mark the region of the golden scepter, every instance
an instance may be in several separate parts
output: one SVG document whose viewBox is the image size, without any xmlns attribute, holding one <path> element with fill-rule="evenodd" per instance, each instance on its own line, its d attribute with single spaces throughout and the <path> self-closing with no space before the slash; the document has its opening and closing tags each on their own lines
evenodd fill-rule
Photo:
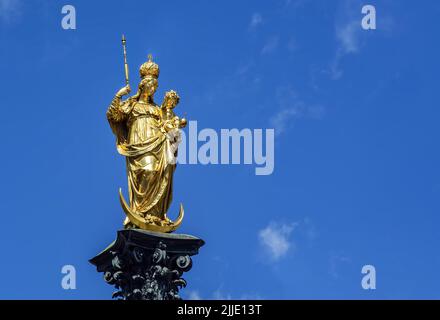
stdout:
<svg viewBox="0 0 440 320">
<path fill-rule="evenodd" d="M 124 35 L 122 35 L 122 41 L 123 49 L 124 59 L 125 77 L 126 84 L 128 87 L 129 83 L 129 75 L 127 59 L 126 46 L 126 40 Z"/>
</svg>

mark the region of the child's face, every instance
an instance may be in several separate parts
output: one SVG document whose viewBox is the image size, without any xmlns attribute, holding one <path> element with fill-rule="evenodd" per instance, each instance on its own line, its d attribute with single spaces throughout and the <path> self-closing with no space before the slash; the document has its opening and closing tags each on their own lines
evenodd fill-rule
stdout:
<svg viewBox="0 0 440 320">
<path fill-rule="evenodd" d="M 167 100 L 167 104 L 166 105 L 167 109 L 174 109 L 174 108 L 177 104 L 177 99 L 173 97 L 172 97 Z"/>
</svg>

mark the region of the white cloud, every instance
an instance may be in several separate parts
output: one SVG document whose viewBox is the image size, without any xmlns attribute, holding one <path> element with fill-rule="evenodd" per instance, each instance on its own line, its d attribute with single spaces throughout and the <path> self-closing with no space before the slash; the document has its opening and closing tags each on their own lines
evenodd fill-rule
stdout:
<svg viewBox="0 0 440 320">
<path fill-rule="evenodd" d="M 248 293 L 240 294 L 242 295 L 238 298 L 234 297 L 234 298 L 230 295 L 232 294 L 222 292 L 219 288 L 218 290 L 217 289 L 213 294 L 213 300 L 233 300 L 231 299 L 238 300 L 261 300 L 263 299 L 262 296 L 257 293 Z"/>
<path fill-rule="evenodd" d="M 295 9 L 302 7 L 310 1 L 311 0 L 285 0 L 284 6 L 286 7 L 290 7 L 289 6 Z"/>
<path fill-rule="evenodd" d="M 257 28 L 263 21 L 262 17 L 260 13 L 254 13 L 251 18 L 251 20 L 249 25 L 249 29 L 253 30 Z"/>
<path fill-rule="evenodd" d="M 198 291 L 194 290 L 193 291 L 189 291 L 188 294 L 188 295 L 187 299 L 190 300 L 202 300 L 202 299 Z"/>
<path fill-rule="evenodd" d="M 270 120 L 270 126 L 274 128 L 275 130 L 276 135 L 280 135 L 282 133 L 286 131 L 289 126 L 290 123 L 293 119 L 294 118 L 299 116 L 299 111 L 297 107 L 293 106 L 293 107 L 281 110 L 273 116 Z"/>
<path fill-rule="evenodd" d="M 232 299 L 230 294 L 225 294 L 219 290 L 216 290 L 213 294 L 213 299 L 216 300 L 230 300 Z"/>
<path fill-rule="evenodd" d="M 213 292 L 211 299 L 216 300 L 232 300 L 232 295 L 228 293 L 224 293 L 220 288 Z M 263 300 L 263 297 L 259 294 L 255 292 L 251 293 L 244 293 L 239 296 L 239 298 L 234 298 L 234 300 Z M 189 300 L 204 300 L 198 290 L 189 290 L 186 294 L 186 299 Z"/>
<path fill-rule="evenodd" d="M 260 294 L 256 293 L 245 293 L 240 296 L 239 300 L 263 300 L 263 298 Z"/>
<path fill-rule="evenodd" d="M 362 19 L 364 16 L 361 11 L 364 4 L 362 0 L 343 0 L 338 9 L 338 13 L 335 20 L 335 38 L 337 42 L 337 47 L 333 58 L 330 64 L 330 74 L 332 79 L 335 80 L 342 78 L 343 72 L 341 65 L 345 56 L 355 54 L 359 54 L 364 44 L 365 37 L 369 32 L 371 35 L 371 31 L 367 31 L 362 28 L 361 23 Z M 382 32 L 389 35 L 394 25 L 394 21 L 392 17 L 385 15 L 382 11 L 381 16 L 381 27 L 374 31 L 375 34 L 379 34 Z"/>
<path fill-rule="evenodd" d="M 358 52 L 359 48 L 359 37 L 361 30 L 362 30 L 360 26 L 359 19 L 349 21 L 342 25 L 336 26 L 336 37 L 339 42 L 339 49 L 345 54 Z"/>
<path fill-rule="evenodd" d="M 349 20 L 343 24 L 336 27 L 336 38 L 338 42 L 338 46 L 334 57 L 331 63 L 330 68 L 330 74 L 333 80 L 337 80 L 341 78 L 343 73 L 342 69 L 340 65 L 342 60 L 346 55 L 351 54 L 355 54 L 359 52 L 361 44 L 360 43 L 360 37 L 361 29 L 360 25 L 359 20 Z"/>
<path fill-rule="evenodd" d="M 330 255 L 329 262 L 330 266 L 329 267 L 329 271 L 330 275 L 334 278 L 338 278 L 339 276 L 339 272 L 343 265 L 351 263 L 351 259 L 348 257 L 340 253 L 333 253 Z"/>
<path fill-rule="evenodd" d="M 241 64 L 240 64 L 236 70 L 235 75 L 238 76 L 243 76 L 249 73 L 249 72 L 255 65 L 254 61 L 251 59 L 246 62 Z"/>
<path fill-rule="evenodd" d="M 333 80 L 337 80 L 341 78 L 343 74 L 341 66 L 342 59 L 347 55 L 351 54 L 355 54 L 359 52 L 361 47 L 361 37 L 363 30 L 361 26 L 362 14 L 361 12 L 362 4 L 360 0 L 343 0 L 339 7 L 335 22 L 335 38 L 337 42 L 337 46 L 335 54 L 330 64 L 330 75 Z"/>
<path fill-rule="evenodd" d="M 261 244 L 268 253 L 273 260 L 278 260 L 287 254 L 287 252 L 295 245 L 289 240 L 290 235 L 294 229 L 297 225 L 297 223 L 287 224 L 279 224 L 272 221 L 267 227 L 259 231 L 259 239 Z"/>
<path fill-rule="evenodd" d="M 310 242 L 315 240 L 318 236 L 318 233 L 316 228 L 314 224 L 310 218 L 306 217 L 303 221 L 302 223 L 304 231 L 306 237 Z"/>
<path fill-rule="evenodd" d="M 270 37 L 263 47 L 261 52 L 262 54 L 266 54 L 274 52 L 277 48 L 278 46 L 279 40 L 278 36 L 272 36 L 274 37 Z"/>
<path fill-rule="evenodd" d="M 21 2 L 20 0 L 0 0 L 0 21 L 4 23 L 9 23 L 11 22 L 20 14 Z"/>
<path fill-rule="evenodd" d="M 279 135 L 285 132 L 292 124 L 294 120 L 303 117 L 318 119 L 322 118 L 325 112 L 324 106 L 318 105 L 309 105 L 300 99 L 299 98 L 295 90 L 289 86 L 277 88 L 276 99 L 280 108 L 277 113 L 272 116 L 269 121 L 270 126 L 275 129 L 275 134 Z"/>
<path fill-rule="evenodd" d="M 304 103 L 298 99 L 296 92 L 290 87 L 281 87 L 277 89 L 276 99 L 280 107 L 279 111 L 273 116 L 269 119 L 270 126 L 274 128 L 276 135 L 279 135 L 287 130 L 291 123 L 294 119 L 300 117 L 302 110 L 304 107 Z"/>
</svg>

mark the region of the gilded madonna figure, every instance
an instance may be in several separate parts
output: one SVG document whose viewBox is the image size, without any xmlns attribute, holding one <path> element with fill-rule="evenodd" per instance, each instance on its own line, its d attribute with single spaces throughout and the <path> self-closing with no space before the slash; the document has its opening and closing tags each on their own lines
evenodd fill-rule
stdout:
<svg viewBox="0 0 440 320">
<path fill-rule="evenodd" d="M 178 228 L 182 221 L 184 213 L 182 203 L 177 219 L 173 221 L 167 217 L 167 212 L 171 204 L 173 189 L 173 176 L 176 166 L 177 147 L 180 141 L 180 128 L 186 127 L 186 119 L 177 117 L 173 110 L 179 101 L 179 95 L 174 91 L 166 92 L 163 104 L 157 105 L 154 101 L 154 95 L 158 87 L 159 67 L 149 55 L 149 60 L 140 67 L 140 80 L 137 91 L 134 95 L 125 100 L 121 99 L 132 91 L 128 84 L 117 92 L 106 113 L 109 124 L 116 138 L 117 151 L 126 158 L 126 169 L 128 181 L 128 190 L 129 202 L 126 201 L 120 188 L 119 193 L 121 205 L 127 217 L 124 222 L 125 228 L 140 228 L 146 230 L 165 232 L 171 232 Z"/>
</svg>

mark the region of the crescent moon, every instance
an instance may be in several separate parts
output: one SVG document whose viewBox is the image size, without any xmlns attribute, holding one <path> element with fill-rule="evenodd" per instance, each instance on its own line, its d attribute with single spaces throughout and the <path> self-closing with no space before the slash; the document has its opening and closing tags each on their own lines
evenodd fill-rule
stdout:
<svg viewBox="0 0 440 320">
<path fill-rule="evenodd" d="M 184 210 L 182 202 L 180 206 L 179 214 L 176 220 L 169 225 L 161 226 L 156 225 L 148 223 L 146 219 L 136 214 L 131 210 L 126 201 L 122 193 L 122 189 L 120 187 L 119 192 L 119 197 L 122 208 L 126 215 L 133 224 L 140 228 L 144 230 L 148 230 L 167 233 L 171 232 L 177 229 L 181 225 L 184 215 Z M 168 220 L 166 213 L 164 217 Z"/>
</svg>

